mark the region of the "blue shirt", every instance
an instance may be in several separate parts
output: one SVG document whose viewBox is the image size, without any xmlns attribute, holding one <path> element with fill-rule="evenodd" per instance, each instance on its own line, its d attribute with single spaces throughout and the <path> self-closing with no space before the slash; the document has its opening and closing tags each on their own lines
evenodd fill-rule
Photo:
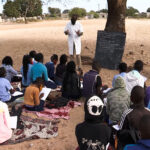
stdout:
<svg viewBox="0 0 150 150">
<path fill-rule="evenodd" d="M 49 62 L 44 65 L 46 66 L 48 73 L 48 77 L 53 80 L 54 80 L 55 74 L 54 75 L 55 69 L 55 67 L 53 62 Z"/>
<path fill-rule="evenodd" d="M 28 66 L 27 79 L 25 80 L 23 73 L 23 65 L 21 68 L 22 80 L 22 84 L 25 86 L 29 86 L 31 83 L 32 82 L 31 77 L 31 69 L 33 65 L 29 64 Z"/>
<path fill-rule="evenodd" d="M 45 65 L 42 65 L 44 64 L 37 62 L 39 63 L 34 64 L 32 68 L 31 69 L 31 77 L 32 81 L 34 81 L 39 77 L 44 77 L 45 81 L 49 81 L 48 80 L 47 67 L 46 69 Z"/>
<path fill-rule="evenodd" d="M 11 82 L 11 79 L 19 73 L 15 70 L 14 69 L 11 65 L 8 65 L 2 64 L 2 68 L 3 66 L 6 70 L 6 77 L 5 78 Z"/>
<path fill-rule="evenodd" d="M 3 78 L 0 78 L 0 100 L 4 102 L 9 101 L 11 99 L 11 95 L 9 91 L 13 88 L 12 87 L 10 83 L 7 79 Z"/>
<path fill-rule="evenodd" d="M 119 76 L 124 77 L 127 75 L 125 74 L 127 73 L 123 72 L 122 73 L 115 75 L 112 82 L 112 87 L 114 87 L 115 83 L 115 81 Z"/>
<path fill-rule="evenodd" d="M 140 140 L 136 143 L 138 144 L 132 144 L 125 146 L 124 150 L 150 150 L 150 139 L 148 140 Z"/>
</svg>

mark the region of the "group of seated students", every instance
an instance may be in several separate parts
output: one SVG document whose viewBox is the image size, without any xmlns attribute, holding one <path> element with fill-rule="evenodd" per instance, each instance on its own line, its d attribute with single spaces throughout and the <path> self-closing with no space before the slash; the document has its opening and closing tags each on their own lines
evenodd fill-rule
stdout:
<svg viewBox="0 0 150 150">
<path fill-rule="evenodd" d="M 115 75 L 112 81 L 112 87 L 108 91 L 108 86 L 103 84 L 100 74 L 101 66 L 97 61 L 93 61 L 91 70 L 90 70 L 83 75 L 83 71 L 80 69 L 76 69 L 76 65 L 74 61 L 68 61 L 68 57 L 64 54 L 60 56 L 60 61 L 58 65 L 58 57 L 55 53 L 50 57 L 50 61 L 43 65 L 44 59 L 43 53 L 36 53 L 36 51 L 32 51 L 28 54 L 23 56 L 20 72 L 22 75 L 21 85 L 24 90 L 24 108 L 30 111 L 43 111 L 45 101 L 41 100 L 44 95 L 40 93 L 43 87 L 54 89 L 61 86 L 62 97 L 71 100 L 79 100 L 82 96 L 86 99 L 84 104 L 85 118 L 84 122 L 77 125 L 75 132 L 80 150 L 110 150 L 114 147 L 119 150 L 123 149 L 128 150 L 134 149 L 139 150 L 146 150 L 150 149 L 150 134 L 149 130 L 150 120 L 150 112 L 148 108 L 150 105 L 150 88 L 145 85 L 146 78 L 140 73 L 143 69 L 143 63 L 140 59 L 136 61 L 132 69 L 128 70 L 127 63 L 120 63 L 119 68 L 119 74 Z M 3 103 L 9 103 L 15 101 L 16 97 L 11 95 L 16 91 L 10 84 L 14 81 L 14 77 L 19 73 L 13 68 L 13 61 L 10 56 L 6 56 L 2 61 L 2 67 L 0 67 L 0 116 L 2 111 L 4 113 Z M 114 131 L 113 125 L 118 125 L 119 131 Z M 114 137 L 118 137 L 118 145 L 116 146 Z M 129 144 L 134 144 L 136 145 L 127 145 Z M 141 136 L 138 136 L 140 132 Z M 138 144 L 135 143 L 138 141 Z"/>
</svg>

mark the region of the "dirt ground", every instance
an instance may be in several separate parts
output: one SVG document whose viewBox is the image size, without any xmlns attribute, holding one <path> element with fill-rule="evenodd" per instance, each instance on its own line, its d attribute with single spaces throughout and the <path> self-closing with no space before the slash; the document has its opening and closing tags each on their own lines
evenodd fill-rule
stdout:
<svg viewBox="0 0 150 150">
<path fill-rule="evenodd" d="M 67 37 L 63 34 L 64 28 L 68 20 L 59 20 L 55 21 L 46 21 L 27 24 L 0 24 L 0 62 L 4 56 L 9 55 L 13 58 L 14 62 L 14 67 L 18 70 L 20 70 L 23 55 L 34 49 L 38 52 L 42 52 L 44 55 L 45 62 L 49 61 L 50 56 L 54 53 L 58 54 L 59 56 L 64 53 L 68 54 Z M 83 105 L 80 107 L 76 108 L 71 111 L 70 120 L 62 120 L 59 124 L 59 134 L 56 138 L 45 140 L 39 140 L 29 141 L 14 145 L 4 146 L 0 146 L 0 150 L 55 150 L 74 150 L 77 146 L 75 135 L 75 127 L 78 123 L 83 121 L 84 116 Z M 150 39 L 150 20 L 132 20 L 128 19 L 126 22 L 126 28 L 127 36 L 126 45 L 124 53 L 123 60 L 129 65 L 133 65 L 136 59 L 140 59 L 144 61 L 144 69 L 143 73 L 148 79 L 147 85 L 150 85 L 150 79 L 149 81 L 150 73 Z M 105 26 L 106 20 L 102 19 L 94 20 L 81 20 L 84 30 L 84 34 L 82 38 L 82 55 L 83 61 L 89 62 L 94 57 L 96 44 L 97 34 L 97 30 L 103 30 Z M 118 72 L 113 70 L 102 69 L 100 74 L 102 78 L 103 83 L 111 86 L 112 78 Z M 91 68 L 88 64 L 83 66 L 84 72 Z"/>
</svg>

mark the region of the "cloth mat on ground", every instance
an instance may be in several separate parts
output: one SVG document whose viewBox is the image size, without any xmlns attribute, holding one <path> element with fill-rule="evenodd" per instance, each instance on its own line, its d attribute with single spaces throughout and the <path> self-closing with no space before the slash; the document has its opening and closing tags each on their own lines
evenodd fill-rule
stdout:
<svg viewBox="0 0 150 150">
<path fill-rule="evenodd" d="M 37 117 L 35 114 L 31 113 L 28 114 L 28 113 L 23 112 L 20 118 L 21 118 L 22 124 L 25 127 L 22 129 L 17 129 L 13 131 L 13 134 L 11 139 L 4 143 L 2 144 L 5 145 L 10 144 L 14 144 L 29 140 L 36 139 L 48 139 L 54 137 L 56 137 L 58 134 L 58 126 L 59 120 L 55 119 L 56 120 L 50 120 Z"/>
<path fill-rule="evenodd" d="M 46 118 L 50 120 L 59 119 L 64 119 L 68 120 L 70 118 L 69 113 L 71 109 L 72 108 L 76 107 L 81 106 L 81 103 L 79 102 L 73 101 L 69 101 L 67 105 L 68 106 L 58 108 L 50 109 L 49 109 L 45 107 L 43 111 L 39 112 L 29 111 L 25 109 L 24 108 L 23 113 L 29 113 L 33 115 L 33 114 L 35 115 L 36 113 L 37 117 L 41 117 L 46 119 Z"/>
<path fill-rule="evenodd" d="M 69 113 L 71 109 L 72 108 L 76 107 L 81 106 L 81 103 L 79 102 L 73 101 L 69 101 L 67 105 L 67 106 L 62 107 L 58 108 L 50 109 L 44 108 L 44 111 L 38 112 L 36 112 L 37 116 L 39 117 L 43 117 L 51 119 L 64 119 L 68 120 L 70 118 Z"/>
</svg>

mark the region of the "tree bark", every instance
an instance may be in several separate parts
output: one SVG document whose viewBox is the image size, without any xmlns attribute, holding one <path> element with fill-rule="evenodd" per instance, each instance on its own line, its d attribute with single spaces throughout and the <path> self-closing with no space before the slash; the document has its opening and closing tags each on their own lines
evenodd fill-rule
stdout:
<svg viewBox="0 0 150 150">
<path fill-rule="evenodd" d="M 107 0 L 108 4 L 108 16 L 106 25 L 105 30 L 105 31 L 114 32 L 125 32 L 125 20 L 126 6 L 127 0 Z"/>
</svg>

